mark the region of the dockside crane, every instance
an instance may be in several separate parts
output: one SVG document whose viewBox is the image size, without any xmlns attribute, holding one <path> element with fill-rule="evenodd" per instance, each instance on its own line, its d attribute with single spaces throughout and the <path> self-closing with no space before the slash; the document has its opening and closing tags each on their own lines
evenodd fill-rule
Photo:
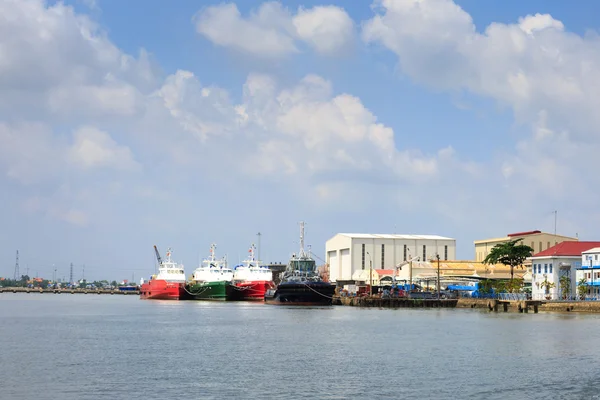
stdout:
<svg viewBox="0 0 600 400">
<path fill-rule="evenodd" d="M 403 266 L 408 265 L 409 265 L 409 290 L 412 290 L 412 262 L 414 261 L 418 261 L 420 257 L 416 256 L 397 264 L 394 270 L 394 278 L 393 276 L 394 283 L 396 282 L 396 278 L 398 274 L 398 271 L 402 269 Z"/>
<path fill-rule="evenodd" d="M 154 249 L 157 260 L 158 260 L 159 266 L 162 265 L 163 262 L 159 252 L 156 245 L 154 245 Z"/>
</svg>

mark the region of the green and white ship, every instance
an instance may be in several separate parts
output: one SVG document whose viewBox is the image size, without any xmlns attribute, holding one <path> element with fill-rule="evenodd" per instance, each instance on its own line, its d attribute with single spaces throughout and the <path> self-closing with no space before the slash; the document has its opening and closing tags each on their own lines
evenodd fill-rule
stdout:
<svg viewBox="0 0 600 400">
<path fill-rule="evenodd" d="M 231 298 L 232 293 L 235 289 L 232 284 L 233 276 L 233 270 L 228 267 L 226 256 L 218 260 L 215 256 L 216 245 L 211 243 L 210 252 L 210 256 L 202 261 L 199 267 L 194 271 L 190 281 L 186 285 L 186 293 L 195 300 L 227 300 Z"/>
</svg>

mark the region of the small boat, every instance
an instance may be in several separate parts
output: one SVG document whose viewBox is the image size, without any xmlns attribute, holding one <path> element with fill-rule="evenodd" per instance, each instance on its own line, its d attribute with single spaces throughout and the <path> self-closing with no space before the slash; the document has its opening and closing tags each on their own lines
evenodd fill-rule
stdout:
<svg viewBox="0 0 600 400">
<path fill-rule="evenodd" d="M 293 254 L 291 258 L 280 282 L 275 289 L 267 290 L 264 297 L 265 302 L 271 304 L 296 305 L 331 305 L 336 286 L 323 280 L 317 271 L 315 261 L 310 254 L 306 254 L 304 247 L 304 222 L 301 222 L 300 245 L 300 252 L 297 254 Z"/>
<path fill-rule="evenodd" d="M 152 276 L 148 282 L 142 282 L 140 289 L 140 299 L 179 300 L 184 294 L 185 274 L 183 265 L 175 263 L 171 258 L 172 251 L 169 247 L 166 253 L 166 259 L 163 261 L 156 246 L 154 246 L 156 256 L 159 263 L 158 274 Z"/>
<path fill-rule="evenodd" d="M 249 250 L 249 255 L 247 259 L 243 260 L 241 265 L 234 267 L 233 284 L 235 290 L 232 291 L 232 300 L 256 300 L 263 301 L 265 294 L 268 289 L 274 288 L 273 275 L 271 270 L 265 266 L 260 266 L 260 261 L 255 259 L 255 252 L 256 248 L 253 243 Z"/>
<path fill-rule="evenodd" d="M 194 272 L 190 281 L 185 286 L 186 293 L 194 300 L 228 300 L 232 295 L 232 289 L 233 271 L 228 267 L 226 258 L 216 259 L 215 254 L 216 245 L 212 244 L 210 248 L 210 256 L 202 260 L 201 264 Z"/>
</svg>

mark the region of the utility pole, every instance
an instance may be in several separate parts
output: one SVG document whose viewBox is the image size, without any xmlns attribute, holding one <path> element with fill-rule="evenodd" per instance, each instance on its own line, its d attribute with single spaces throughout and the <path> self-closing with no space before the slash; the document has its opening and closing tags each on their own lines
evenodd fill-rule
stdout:
<svg viewBox="0 0 600 400">
<path fill-rule="evenodd" d="M 14 280 L 16 281 L 20 279 L 19 262 L 19 252 L 17 249 L 16 254 L 16 260 L 14 274 Z"/>
<path fill-rule="evenodd" d="M 74 284 L 73 277 L 73 263 L 70 263 L 70 275 L 69 284 L 72 285 Z"/>
<path fill-rule="evenodd" d="M 369 296 L 372 297 L 372 261 L 371 256 L 369 252 L 366 252 L 366 253 L 369 257 L 369 267 L 370 265 L 369 272 L 370 283 L 369 286 Z"/>
<path fill-rule="evenodd" d="M 410 258 L 409 267 L 409 287 L 408 289 L 409 293 L 412 292 L 412 265 L 413 261 L 412 257 Z M 412 255 L 409 253 L 409 257 Z"/>
<path fill-rule="evenodd" d="M 437 263 L 437 298 L 439 301 L 440 297 L 440 259 L 439 254 L 436 253 Z"/>
</svg>

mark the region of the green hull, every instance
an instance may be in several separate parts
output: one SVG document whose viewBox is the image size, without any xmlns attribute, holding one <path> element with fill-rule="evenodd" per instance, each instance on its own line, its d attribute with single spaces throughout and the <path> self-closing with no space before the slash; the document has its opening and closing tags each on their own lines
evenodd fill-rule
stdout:
<svg viewBox="0 0 600 400">
<path fill-rule="evenodd" d="M 231 299 L 233 289 L 230 282 L 219 281 L 215 282 L 206 282 L 186 285 L 186 289 L 189 295 L 195 300 L 227 300 Z"/>
</svg>

